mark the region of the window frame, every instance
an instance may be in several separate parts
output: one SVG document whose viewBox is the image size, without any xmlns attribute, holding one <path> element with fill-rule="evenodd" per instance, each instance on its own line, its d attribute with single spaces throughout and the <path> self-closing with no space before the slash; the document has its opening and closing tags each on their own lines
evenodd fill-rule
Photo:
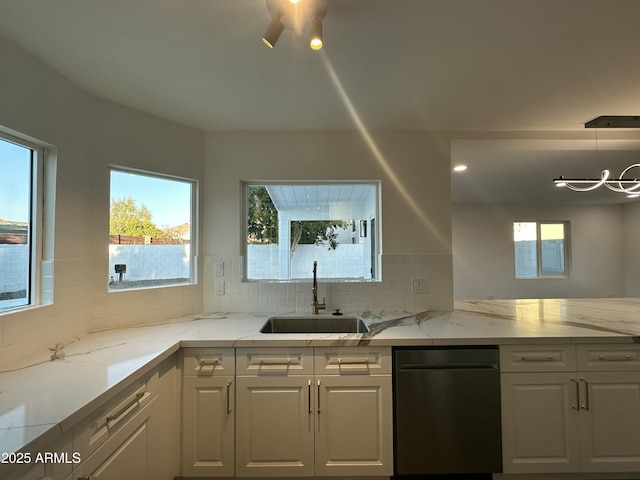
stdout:
<svg viewBox="0 0 640 480">
<path fill-rule="evenodd" d="M 570 221 L 535 220 L 512 221 L 512 238 L 514 249 L 514 275 L 516 280 L 557 279 L 569 278 L 570 270 L 571 236 Z M 514 237 L 513 239 L 514 225 L 522 223 L 534 223 L 536 226 L 536 276 L 518 276 L 516 267 L 517 263 L 515 248 L 516 242 Z M 543 225 L 563 225 L 563 257 L 564 255 L 563 269 L 564 273 L 560 275 L 547 275 L 543 274 L 542 254 L 542 239 L 541 231 Z"/>
<path fill-rule="evenodd" d="M 374 235 L 374 248 L 371 254 L 372 261 L 370 266 L 372 271 L 372 278 L 352 278 L 318 277 L 325 281 L 340 283 L 374 283 L 382 281 L 382 271 L 380 258 L 382 253 L 382 220 L 381 216 L 382 208 L 381 204 L 382 186 L 380 180 L 339 180 L 241 180 L 240 184 L 241 206 L 241 223 L 240 248 L 242 259 L 241 283 L 307 283 L 312 279 L 311 275 L 307 278 L 269 279 L 256 279 L 248 278 L 248 249 L 247 238 L 249 234 L 247 222 L 248 207 L 247 202 L 247 191 L 250 186 L 276 186 L 280 185 L 295 186 L 340 185 L 368 185 L 374 187 L 374 215 L 375 225 L 374 230 L 370 228 L 371 219 L 367 218 L 367 229 L 368 235 Z M 359 227 L 356 225 L 356 233 Z"/>
<path fill-rule="evenodd" d="M 198 270 L 197 266 L 198 250 L 198 234 L 199 228 L 198 224 L 199 212 L 199 183 L 197 179 L 162 173 L 149 171 L 115 164 L 108 165 L 109 175 L 109 205 L 108 210 L 110 218 L 111 200 L 112 172 L 142 176 L 163 180 L 167 180 L 191 184 L 190 213 L 190 225 L 189 278 L 187 282 L 145 286 L 128 288 L 113 289 L 107 284 L 107 293 L 112 293 L 127 292 L 139 290 L 180 287 L 184 287 L 194 285 L 198 283 Z M 109 270 L 107 278 L 114 273 Z M 107 221 L 109 224 L 109 217 Z"/>
<path fill-rule="evenodd" d="M 53 269 L 54 241 L 55 193 L 57 160 L 56 162 L 57 151 L 55 147 L 12 130 L 0 127 L 0 140 L 31 150 L 30 169 L 28 232 L 29 251 L 28 280 L 28 293 L 24 304 L 0 309 L 0 316 L 35 308 L 53 303 L 54 282 Z"/>
</svg>

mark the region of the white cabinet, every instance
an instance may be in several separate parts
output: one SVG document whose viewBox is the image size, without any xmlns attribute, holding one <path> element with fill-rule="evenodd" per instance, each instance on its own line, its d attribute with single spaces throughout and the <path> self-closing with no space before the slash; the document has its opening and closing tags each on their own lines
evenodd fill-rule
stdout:
<svg viewBox="0 0 640 480">
<path fill-rule="evenodd" d="M 116 434 L 111 437 L 73 471 L 73 480 L 115 480 L 125 478 L 148 479 L 152 478 L 148 469 L 148 455 L 151 443 L 150 424 L 154 409 L 154 398 L 131 418 Z"/>
<path fill-rule="evenodd" d="M 315 348 L 315 380 L 317 389 L 315 451 L 315 474 L 319 476 L 349 475 L 391 476 L 393 472 L 391 351 L 385 348 L 349 347 L 319 348 Z"/>
<path fill-rule="evenodd" d="M 176 359 L 175 355 L 164 360 L 161 364 L 126 387 L 119 393 L 99 407 L 73 427 L 73 454 L 79 456 L 81 463 L 73 466 L 73 480 L 96 479 L 106 480 L 128 478 L 144 479 L 171 478 L 179 473 L 179 454 L 174 443 L 166 440 L 178 436 L 178 398 L 175 393 L 177 384 L 176 371 Z"/>
<path fill-rule="evenodd" d="M 306 476 L 313 475 L 314 464 L 313 419 L 310 403 L 311 380 L 300 376 L 286 376 L 281 378 L 247 377 L 237 377 L 237 401 L 236 476 Z"/>
<path fill-rule="evenodd" d="M 321 376 L 316 378 L 318 390 L 315 445 L 315 474 L 319 476 L 340 475 L 392 475 L 392 462 L 391 383 L 390 378 L 370 376 L 355 377 L 337 376 Z"/>
<path fill-rule="evenodd" d="M 558 345 L 554 346 L 501 346 L 501 371 L 503 448 L 504 473 L 623 472 L 640 471 L 640 370 L 640 345 Z"/>
<path fill-rule="evenodd" d="M 230 348 L 213 349 L 209 348 L 187 348 L 183 350 L 182 427 L 182 473 L 186 476 L 234 476 L 234 409 L 235 387 L 234 379 L 235 367 L 234 349 Z"/>
<path fill-rule="evenodd" d="M 237 362 L 236 433 L 236 476 L 250 477 L 271 476 L 311 476 L 314 471 L 314 419 L 313 414 L 315 389 L 312 384 L 313 378 L 313 348 L 269 348 L 253 349 L 237 348 L 236 353 Z"/>
<path fill-rule="evenodd" d="M 388 476 L 392 474 L 392 440 L 391 355 L 389 348 L 343 347 L 339 348 L 263 349 L 237 349 L 237 397 L 236 476 L 321 476 L 373 475 Z"/>
<path fill-rule="evenodd" d="M 575 375 L 564 373 L 502 373 L 501 378 L 502 412 L 503 466 L 505 473 L 579 472 L 579 443 L 578 418 Z"/>
</svg>

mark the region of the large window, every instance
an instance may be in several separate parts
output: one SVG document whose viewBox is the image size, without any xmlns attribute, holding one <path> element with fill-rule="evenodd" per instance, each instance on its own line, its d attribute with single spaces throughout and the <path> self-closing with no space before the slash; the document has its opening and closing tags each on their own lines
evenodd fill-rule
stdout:
<svg viewBox="0 0 640 480">
<path fill-rule="evenodd" d="M 379 251 L 379 186 L 378 182 L 308 183 L 301 182 L 279 183 L 260 182 L 245 184 L 246 217 L 245 232 L 245 278 L 250 281 L 286 281 L 312 278 L 313 262 L 318 262 L 317 272 L 320 278 L 339 280 L 358 280 L 367 281 L 379 279 L 378 257 Z"/>
<path fill-rule="evenodd" d="M 48 185 L 49 197 L 44 197 L 44 176 L 45 148 L 12 136 L 1 134 L 0 139 L 0 311 L 42 303 L 50 303 L 52 299 L 52 269 L 43 269 L 44 232 L 43 212 L 45 208 L 53 209 L 53 205 L 48 201 L 53 198 L 53 185 Z M 43 293 L 43 276 L 49 277 L 46 294 Z M 47 245 L 49 252 L 53 249 Z M 54 177 L 53 171 L 49 177 Z"/>
<path fill-rule="evenodd" d="M 122 169 L 111 169 L 111 197 L 109 231 L 109 291 L 115 291 L 124 289 L 156 287 L 191 283 L 195 281 L 193 257 L 195 253 L 193 248 L 195 233 L 193 218 L 196 185 L 194 181 Z"/>
<path fill-rule="evenodd" d="M 567 254 L 569 233 L 568 222 L 514 222 L 513 226 L 515 261 L 515 278 L 562 277 L 567 276 Z"/>
</svg>

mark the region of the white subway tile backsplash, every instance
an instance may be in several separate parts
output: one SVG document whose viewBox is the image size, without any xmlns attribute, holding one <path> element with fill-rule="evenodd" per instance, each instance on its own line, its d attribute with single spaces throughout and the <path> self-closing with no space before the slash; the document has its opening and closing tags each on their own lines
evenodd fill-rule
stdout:
<svg viewBox="0 0 640 480">
<path fill-rule="evenodd" d="M 325 298 L 328 313 L 338 308 L 344 312 L 379 311 L 405 311 L 416 312 L 436 308 L 440 309 L 449 302 L 447 295 L 451 295 L 452 281 L 450 270 L 446 265 L 451 262 L 451 255 L 382 255 L 382 282 L 319 282 L 318 300 Z M 205 276 L 210 279 L 214 272 L 214 264 L 220 262 L 225 262 L 224 276 L 215 278 L 225 280 L 225 295 L 215 295 L 214 282 L 206 282 L 204 286 L 204 311 L 231 311 L 261 313 L 284 313 L 288 312 L 311 313 L 311 281 L 288 283 L 241 283 L 241 271 L 242 259 L 238 256 L 209 256 L 205 261 Z M 414 294 L 411 290 L 413 278 L 426 279 L 429 287 L 427 294 Z M 231 269 L 225 268 L 230 264 Z"/>
</svg>

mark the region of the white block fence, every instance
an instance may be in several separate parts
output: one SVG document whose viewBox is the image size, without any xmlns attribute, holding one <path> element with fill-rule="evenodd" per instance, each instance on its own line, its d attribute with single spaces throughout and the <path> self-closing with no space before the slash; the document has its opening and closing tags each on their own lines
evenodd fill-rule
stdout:
<svg viewBox="0 0 640 480">
<path fill-rule="evenodd" d="M 10 244 L 2 244 L 0 247 L 0 293 L 20 291 L 26 289 L 29 276 L 29 245 L 21 244 L 16 245 Z"/>
<path fill-rule="evenodd" d="M 109 247 L 109 276 L 118 281 L 118 276 L 115 272 L 115 264 L 126 264 L 126 272 L 124 279 L 128 281 L 159 279 L 190 278 L 190 245 L 111 245 Z"/>
</svg>

